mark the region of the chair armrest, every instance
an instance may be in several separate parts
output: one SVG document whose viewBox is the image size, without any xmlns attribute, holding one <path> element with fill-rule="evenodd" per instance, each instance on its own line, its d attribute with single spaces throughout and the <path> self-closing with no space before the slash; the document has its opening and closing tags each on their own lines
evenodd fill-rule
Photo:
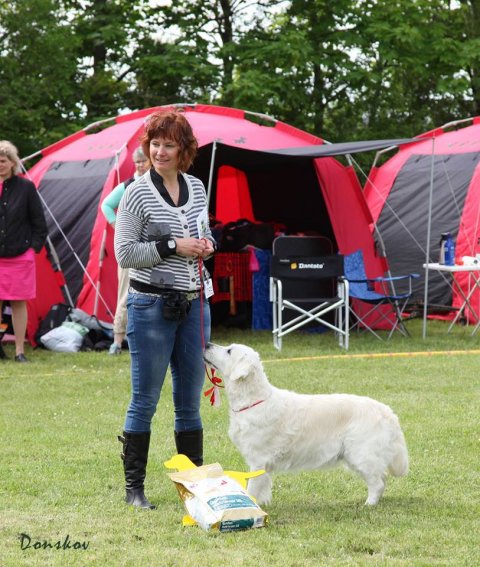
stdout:
<svg viewBox="0 0 480 567">
<path fill-rule="evenodd" d="M 376 282 L 389 281 L 395 281 L 409 279 L 417 279 L 421 276 L 420 275 L 416 273 L 413 273 L 405 275 L 399 276 L 384 277 L 380 277 L 364 280 L 365 281 L 372 281 Z"/>
<path fill-rule="evenodd" d="M 346 280 L 351 283 L 366 283 L 374 280 L 364 279 L 354 279 L 346 277 L 345 278 Z"/>
</svg>

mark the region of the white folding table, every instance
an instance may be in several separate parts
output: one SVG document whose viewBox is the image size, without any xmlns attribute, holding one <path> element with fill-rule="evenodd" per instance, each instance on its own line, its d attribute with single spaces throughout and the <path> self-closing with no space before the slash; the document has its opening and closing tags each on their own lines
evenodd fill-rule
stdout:
<svg viewBox="0 0 480 567">
<path fill-rule="evenodd" d="M 455 287 L 458 291 L 463 299 L 463 302 L 448 328 L 448 333 L 449 333 L 458 320 L 468 307 L 474 318 L 476 324 L 473 330 L 472 337 L 480 327 L 480 319 L 475 310 L 471 304 L 470 300 L 473 294 L 476 289 L 480 290 L 480 264 L 464 265 L 447 265 L 436 263 L 423 264 L 423 267 L 433 271 L 450 273 L 452 276 L 452 281 Z M 456 278 L 456 273 L 465 273 L 465 272 L 469 273 L 473 281 L 473 284 L 466 295 Z"/>
</svg>

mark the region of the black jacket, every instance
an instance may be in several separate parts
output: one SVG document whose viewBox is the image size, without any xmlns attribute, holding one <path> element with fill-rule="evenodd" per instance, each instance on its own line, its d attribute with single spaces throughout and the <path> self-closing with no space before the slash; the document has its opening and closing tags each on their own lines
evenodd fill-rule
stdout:
<svg viewBox="0 0 480 567">
<path fill-rule="evenodd" d="M 28 180 L 17 176 L 13 176 L 3 182 L 3 191 L 0 201 L 0 257 L 14 257 L 20 255 L 31 247 L 38 253 L 44 244 L 47 234 L 47 228 L 42 205 L 34 184 Z"/>
</svg>

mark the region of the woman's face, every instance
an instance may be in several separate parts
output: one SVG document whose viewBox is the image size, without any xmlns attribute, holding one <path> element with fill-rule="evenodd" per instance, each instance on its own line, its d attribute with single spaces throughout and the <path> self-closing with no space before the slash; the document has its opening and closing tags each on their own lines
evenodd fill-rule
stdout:
<svg viewBox="0 0 480 567">
<path fill-rule="evenodd" d="M 141 176 L 146 173 L 146 172 L 149 168 L 149 160 L 138 157 L 134 160 L 135 170 L 138 176 Z"/>
<path fill-rule="evenodd" d="M 11 161 L 7 156 L 1 155 L 0 156 L 0 178 L 2 179 L 6 179 L 10 177 L 13 173 L 14 168 L 15 166 L 15 162 Z"/>
<path fill-rule="evenodd" d="M 150 142 L 150 159 L 153 166 L 157 172 L 161 175 L 168 173 L 172 173 L 176 174 L 178 170 L 179 157 L 180 151 L 180 146 L 174 141 L 162 138 L 153 138 Z"/>
</svg>

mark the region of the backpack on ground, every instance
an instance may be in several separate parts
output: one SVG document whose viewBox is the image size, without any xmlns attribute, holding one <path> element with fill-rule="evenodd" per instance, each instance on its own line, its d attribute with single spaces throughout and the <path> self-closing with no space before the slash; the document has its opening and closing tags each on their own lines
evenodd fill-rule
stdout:
<svg viewBox="0 0 480 567">
<path fill-rule="evenodd" d="M 59 303 L 52 306 L 50 310 L 40 324 L 34 338 L 36 345 L 45 348 L 41 341 L 41 337 L 53 329 L 62 325 L 69 315 L 71 311 L 71 307 L 66 304 Z"/>
</svg>

